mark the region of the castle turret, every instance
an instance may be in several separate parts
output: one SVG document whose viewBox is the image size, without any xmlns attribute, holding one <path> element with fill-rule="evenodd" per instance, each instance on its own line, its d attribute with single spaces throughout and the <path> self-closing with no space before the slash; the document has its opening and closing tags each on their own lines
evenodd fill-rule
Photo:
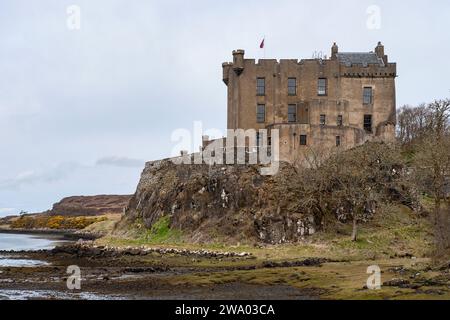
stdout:
<svg viewBox="0 0 450 320">
<path fill-rule="evenodd" d="M 245 51 L 241 49 L 239 49 L 233 51 L 233 69 L 238 76 L 243 72 L 244 68 L 244 57 Z"/>
<path fill-rule="evenodd" d="M 229 73 L 231 69 L 233 64 L 229 62 L 225 62 L 222 64 L 223 74 L 223 82 L 227 85 L 228 85 L 229 79 Z"/>
<path fill-rule="evenodd" d="M 336 58 L 337 60 L 338 49 L 338 47 L 335 41 L 334 43 L 331 50 L 331 59 L 335 60 Z"/>
</svg>

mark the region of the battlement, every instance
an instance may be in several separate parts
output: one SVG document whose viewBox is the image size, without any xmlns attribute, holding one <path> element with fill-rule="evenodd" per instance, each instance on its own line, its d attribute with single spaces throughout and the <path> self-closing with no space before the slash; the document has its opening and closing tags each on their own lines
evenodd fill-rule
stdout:
<svg viewBox="0 0 450 320">
<path fill-rule="evenodd" d="M 351 66 L 341 66 L 340 71 L 340 76 L 345 77 L 396 77 L 397 75 L 396 67 L 396 63 L 390 63 L 385 66 L 381 66 L 376 64 L 370 64 L 366 65 L 360 64 L 355 64 Z"/>
<path fill-rule="evenodd" d="M 243 62 L 244 66 L 268 66 L 283 65 L 288 64 L 303 65 L 309 63 L 314 63 L 323 65 L 333 60 L 329 59 L 244 59 Z M 233 62 L 225 62 L 221 64 L 223 68 L 226 68 L 234 66 Z"/>
<path fill-rule="evenodd" d="M 331 51 L 331 57 L 327 59 L 278 59 L 245 59 L 245 51 L 241 49 L 237 49 L 232 52 L 233 56 L 233 62 L 226 62 L 222 64 L 223 70 L 223 80 L 227 85 L 231 69 L 239 76 L 244 72 L 246 68 L 267 68 L 271 70 L 278 68 L 297 66 L 301 67 L 315 65 L 322 67 L 329 67 L 335 69 L 334 76 L 349 77 L 369 77 L 373 78 L 392 77 L 396 77 L 396 63 L 388 63 L 388 57 L 385 53 L 384 46 L 379 42 L 374 51 L 366 52 L 344 52 L 340 53 L 336 43 L 333 44 Z"/>
</svg>

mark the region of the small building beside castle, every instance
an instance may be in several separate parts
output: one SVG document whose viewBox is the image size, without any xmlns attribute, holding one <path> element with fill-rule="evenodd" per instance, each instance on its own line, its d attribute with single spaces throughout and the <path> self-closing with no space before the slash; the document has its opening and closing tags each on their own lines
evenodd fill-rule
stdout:
<svg viewBox="0 0 450 320">
<path fill-rule="evenodd" d="M 351 52 L 339 52 L 336 42 L 332 47 L 330 58 L 303 59 L 299 61 L 295 59 L 261 59 L 257 62 L 253 59 L 246 59 L 244 50 L 233 50 L 233 62 L 223 63 L 223 81 L 227 85 L 228 97 L 227 129 L 279 129 L 279 140 L 280 160 L 294 162 L 304 156 L 307 151 L 315 148 L 328 149 L 338 148 L 349 149 L 370 140 L 392 141 L 395 137 L 396 113 L 396 94 L 395 89 L 396 63 L 389 62 L 382 43 L 378 43 L 374 51 L 361 53 Z"/>
</svg>

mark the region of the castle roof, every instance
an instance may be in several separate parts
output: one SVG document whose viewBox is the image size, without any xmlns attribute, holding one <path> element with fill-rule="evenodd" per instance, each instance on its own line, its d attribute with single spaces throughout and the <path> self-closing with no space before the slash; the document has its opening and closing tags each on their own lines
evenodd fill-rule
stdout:
<svg viewBox="0 0 450 320">
<path fill-rule="evenodd" d="M 344 52 L 340 53 L 337 53 L 337 57 L 340 62 L 341 63 L 349 67 L 356 64 L 360 65 L 367 66 L 370 64 L 377 64 L 382 67 L 386 66 L 385 65 L 383 59 L 378 57 L 376 53 L 371 52 L 367 53 L 357 53 Z"/>
</svg>

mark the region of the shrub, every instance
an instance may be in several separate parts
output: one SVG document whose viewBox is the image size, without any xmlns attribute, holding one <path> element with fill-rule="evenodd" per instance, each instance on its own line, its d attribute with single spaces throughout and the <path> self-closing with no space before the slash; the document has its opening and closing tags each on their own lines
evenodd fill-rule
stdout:
<svg viewBox="0 0 450 320">
<path fill-rule="evenodd" d="M 74 229 L 81 230 L 94 223 L 107 220 L 105 217 L 87 217 L 83 216 L 77 217 L 53 216 L 44 216 L 43 215 L 34 217 L 28 216 L 22 216 L 16 220 L 11 223 L 10 227 L 14 229 L 51 229 L 55 230 L 62 229 Z"/>
</svg>

